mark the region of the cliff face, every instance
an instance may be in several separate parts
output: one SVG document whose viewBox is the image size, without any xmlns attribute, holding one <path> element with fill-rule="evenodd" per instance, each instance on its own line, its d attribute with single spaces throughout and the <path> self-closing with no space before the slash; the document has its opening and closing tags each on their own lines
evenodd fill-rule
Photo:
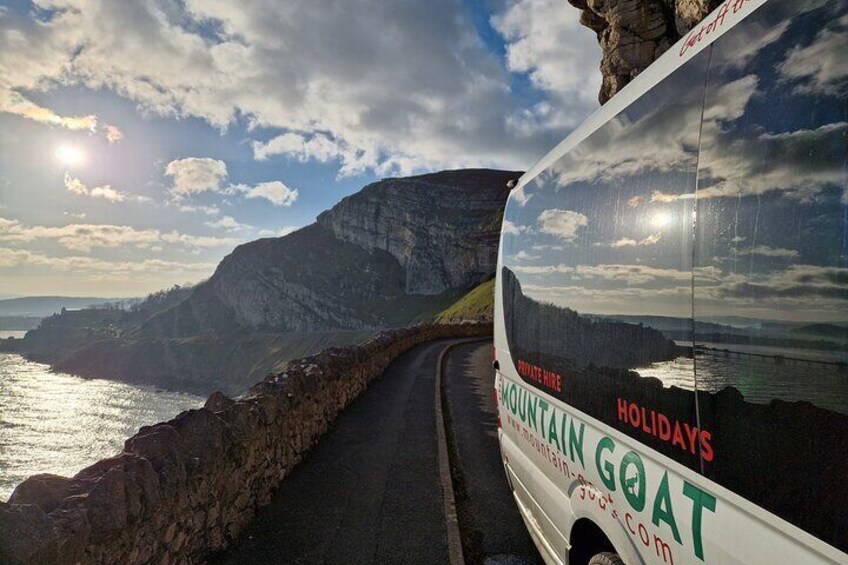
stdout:
<svg viewBox="0 0 848 565">
<path fill-rule="evenodd" d="M 721 4 L 723 0 L 567 0 L 571 4 L 582 11 L 581 23 L 596 32 L 602 51 L 601 73 L 603 78 L 599 99 L 600 103 L 604 103 L 627 84 L 707 15 Z"/>
<path fill-rule="evenodd" d="M 401 325 L 420 317 L 423 312 L 437 313 L 465 291 L 491 277 L 495 270 L 500 222 L 508 193 L 507 182 L 521 173 L 485 170 L 461 170 L 380 181 L 372 184 L 319 216 L 318 222 L 283 238 L 258 240 L 238 247 L 222 261 L 211 280 L 200 286 L 188 301 L 144 324 L 147 335 L 187 336 L 211 329 L 223 334 L 234 322 L 245 327 L 298 332 L 356 330 Z"/>
<path fill-rule="evenodd" d="M 370 251 L 377 250 L 386 252 L 398 261 L 404 272 L 404 291 L 410 294 L 437 295 L 449 289 L 480 284 L 494 272 L 497 258 L 497 247 L 502 209 L 508 192 L 506 182 L 517 177 L 517 173 L 482 170 L 464 170 L 381 181 L 368 186 L 359 193 L 343 200 L 332 209 L 320 215 L 317 222 L 340 239 Z"/>
</svg>

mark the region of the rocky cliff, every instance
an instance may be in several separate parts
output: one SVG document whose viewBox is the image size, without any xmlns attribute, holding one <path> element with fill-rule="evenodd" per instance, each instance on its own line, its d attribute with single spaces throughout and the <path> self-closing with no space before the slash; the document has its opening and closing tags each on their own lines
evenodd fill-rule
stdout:
<svg viewBox="0 0 848 565">
<path fill-rule="evenodd" d="M 570 4 L 582 11 L 581 23 L 596 32 L 603 54 L 601 64 L 602 84 L 598 99 L 604 103 L 627 84 L 707 15 L 721 4 L 722 0 L 567 0 Z"/>
<path fill-rule="evenodd" d="M 370 251 L 384 251 L 396 259 L 404 272 L 404 291 L 409 294 L 436 295 L 450 289 L 477 285 L 489 278 L 495 270 L 501 213 L 508 191 L 505 186 L 508 180 L 517 178 L 518 173 L 497 173 L 486 170 L 462 170 L 406 178 L 390 179 L 369 185 L 356 195 L 346 198 L 318 218 L 318 223 L 328 229 L 338 238 Z"/>
</svg>

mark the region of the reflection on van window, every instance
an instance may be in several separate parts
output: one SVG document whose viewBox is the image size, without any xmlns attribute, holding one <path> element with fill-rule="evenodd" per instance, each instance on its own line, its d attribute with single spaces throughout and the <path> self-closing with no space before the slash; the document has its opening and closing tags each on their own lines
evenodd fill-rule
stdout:
<svg viewBox="0 0 848 565">
<path fill-rule="evenodd" d="M 712 457 L 709 433 L 698 429 L 695 405 L 691 323 L 692 299 L 693 219 L 699 124 L 706 74 L 707 53 L 694 58 L 580 144 L 510 200 L 504 225 L 502 286 L 507 334 L 516 369 L 524 380 L 698 471 L 701 455 Z"/>
<path fill-rule="evenodd" d="M 712 479 L 843 550 L 848 550 L 848 462 L 848 281 L 846 228 L 848 137 L 848 2 L 789 0 L 767 4 L 714 45 L 704 116 L 698 189 L 695 273 L 695 351 L 698 389 L 712 393 L 700 396 L 701 424 L 712 431 L 716 459 L 705 464 L 705 473 Z"/>
</svg>

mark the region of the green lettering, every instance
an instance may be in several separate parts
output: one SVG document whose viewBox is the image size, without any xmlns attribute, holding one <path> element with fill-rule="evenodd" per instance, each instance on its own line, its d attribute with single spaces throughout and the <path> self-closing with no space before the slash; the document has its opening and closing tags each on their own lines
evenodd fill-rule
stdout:
<svg viewBox="0 0 848 565">
<path fill-rule="evenodd" d="M 549 409 L 549 405 L 544 399 L 538 399 L 539 406 L 540 406 L 542 411 L 541 418 L 541 432 L 544 440 L 546 439 L 545 428 L 544 424 L 546 411 Z M 536 420 L 536 410 L 534 405 L 533 416 L 533 422 L 535 428 Z"/>
<path fill-rule="evenodd" d="M 585 424 L 581 422 L 580 424 L 579 437 L 575 431 L 574 419 L 572 417 L 569 435 L 569 445 L 570 457 L 573 463 L 575 460 L 575 452 L 579 459 L 581 466 L 585 469 L 583 450 Z"/>
<path fill-rule="evenodd" d="M 567 421 L 567 414 L 562 412 L 561 426 L 561 430 L 560 437 L 562 438 L 561 451 L 563 455 L 567 455 L 566 450 L 567 452 L 565 441 L 566 443 L 567 433 L 566 427 Z"/>
<path fill-rule="evenodd" d="M 548 426 L 548 443 L 554 443 L 559 451 L 562 452 L 562 447 L 559 441 L 559 438 L 556 427 L 556 418 L 557 411 L 558 410 L 554 409 L 551 414 Z"/>
<path fill-rule="evenodd" d="M 683 495 L 689 498 L 693 501 L 692 521 L 692 529 L 694 550 L 695 554 L 700 560 L 704 561 L 704 557 L 702 535 L 702 524 L 703 508 L 715 513 L 716 505 L 716 498 L 712 495 L 687 482 L 684 481 L 683 491 Z"/>
<path fill-rule="evenodd" d="M 529 392 L 524 389 L 520 389 L 518 395 L 518 408 L 519 416 L 522 422 L 522 423 L 526 423 L 527 414 L 528 396 Z"/>
<path fill-rule="evenodd" d="M 602 482 L 611 492 L 616 490 L 614 474 L 614 465 L 607 460 L 602 463 L 601 458 L 604 451 L 608 449 L 611 454 L 615 448 L 615 442 L 610 438 L 605 436 L 599 441 L 596 449 L 595 458 L 596 467 L 599 473 Z"/>
<path fill-rule="evenodd" d="M 517 385 L 513 383 L 509 391 L 509 400 L 510 410 L 514 417 L 517 411 L 517 395 L 518 397 Z"/>
<path fill-rule="evenodd" d="M 658 527 L 661 520 L 670 526 L 674 537 L 678 544 L 682 544 L 679 532 L 673 512 L 672 503 L 668 482 L 668 473 L 665 471 L 659 486 L 653 506 L 652 519 L 652 523 Z"/>
<path fill-rule="evenodd" d="M 646 475 L 644 465 L 640 456 L 635 451 L 629 451 L 622 459 L 619 474 L 619 479 L 622 486 L 625 497 L 630 505 L 635 511 L 640 512 L 644 509 L 646 502 Z M 636 472 L 635 476 L 628 477 L 628 471 L 631 466 L 635 468 Z"/>
</svg>

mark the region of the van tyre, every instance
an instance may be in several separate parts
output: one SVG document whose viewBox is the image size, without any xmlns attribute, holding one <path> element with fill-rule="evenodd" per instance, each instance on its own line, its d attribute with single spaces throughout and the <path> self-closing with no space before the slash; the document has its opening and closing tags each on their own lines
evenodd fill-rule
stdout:
<svg viewBox="0 0 848 565">
<path fill-rule="evenodd" d="M 595 555 L 589 560 L 588 565 L 625 565 L 621 558 L 617 554 L 610 552 L 603 552 Z"/>
</svg>

